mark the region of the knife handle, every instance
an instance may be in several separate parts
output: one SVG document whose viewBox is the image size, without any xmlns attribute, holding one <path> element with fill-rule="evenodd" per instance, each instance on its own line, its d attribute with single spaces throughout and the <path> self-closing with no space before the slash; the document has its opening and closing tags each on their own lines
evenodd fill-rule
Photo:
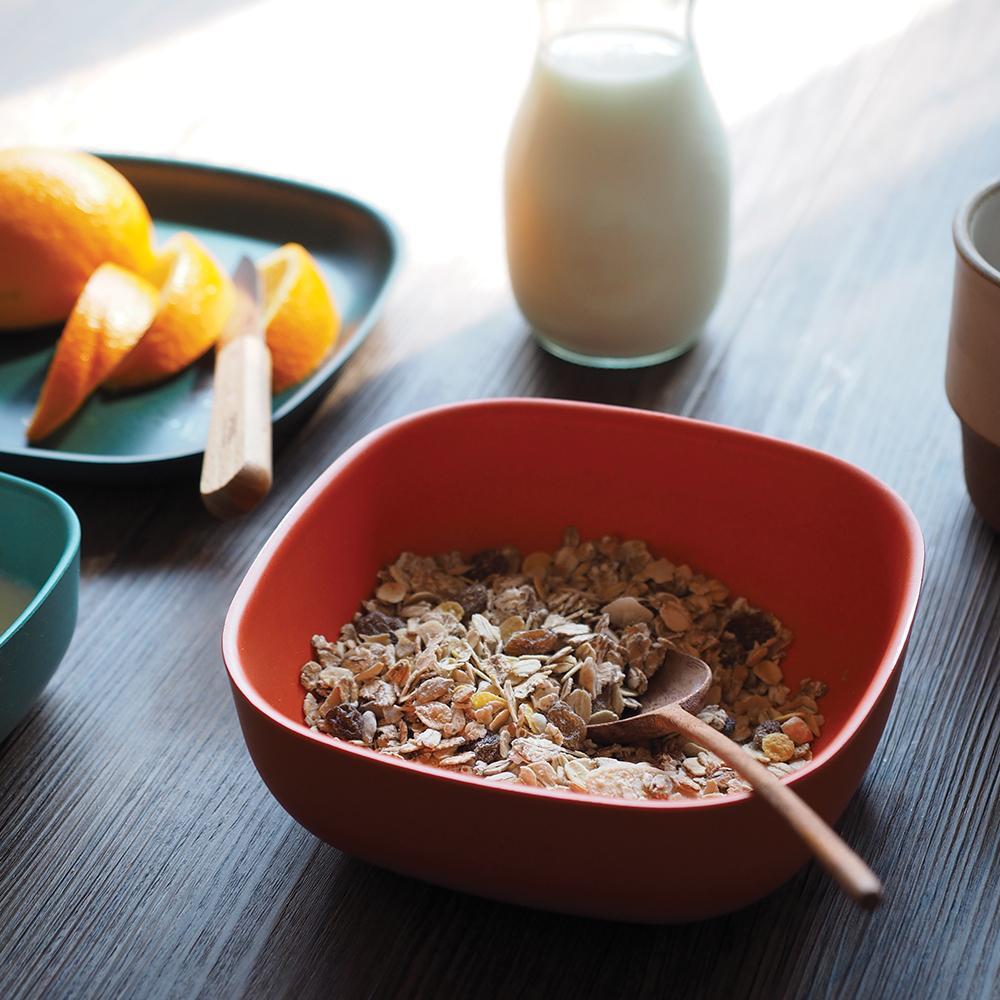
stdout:
<svg viewBox="0 0 1000 1000">
<path fill-rule="evenodd" d="M 201 473 L 200 491 L 205 507 L 218 518 L 229 518 L 249 511 L 270 491 L 272 480 L 271 402 L 271 355 L 262 337 L 239 336 L 217 349 L 216 354 L 211 417 Z"/>
</svg>

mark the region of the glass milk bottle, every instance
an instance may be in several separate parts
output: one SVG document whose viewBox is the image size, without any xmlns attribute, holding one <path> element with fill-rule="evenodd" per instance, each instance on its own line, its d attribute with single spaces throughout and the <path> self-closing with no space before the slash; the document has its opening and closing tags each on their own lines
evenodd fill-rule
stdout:
<svg viewBox="0 0 1000 1000">
<path fill-rule="evenodd" d="M 531 78 L 514 122 L 508 145 L 505 176 L 506 241 L 510 279 L 519 306 L 545 348 L 564 359 L 592 366 L 622 368 L 649 365 L 677 356 L 694 343 L 720 294 L 728 258 L 730 185 L 725 137 L 691 40 L 689 0 L 541 0 L 542 30 Z"/>
</svg>

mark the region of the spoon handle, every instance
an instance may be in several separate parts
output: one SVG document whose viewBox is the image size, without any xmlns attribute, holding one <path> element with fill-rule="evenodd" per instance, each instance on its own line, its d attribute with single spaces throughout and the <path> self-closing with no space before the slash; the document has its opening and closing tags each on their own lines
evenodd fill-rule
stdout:
<svg viewBox="0 0 1000 1000">
<path fill-rule="evenodd" d="M 882 899 L 881 881 L 867 865 L 814 810 L 764 766 L 724 735 L 677 705 L 673 704 L 659 708 L 658 713 L 668 719 L 673 729 L 680 732 L 721 759 L 752 785 L 756 794 L 760 796 L 789 823 L 842 888 L 865 909 L 874 909 Z"/>
</svg>

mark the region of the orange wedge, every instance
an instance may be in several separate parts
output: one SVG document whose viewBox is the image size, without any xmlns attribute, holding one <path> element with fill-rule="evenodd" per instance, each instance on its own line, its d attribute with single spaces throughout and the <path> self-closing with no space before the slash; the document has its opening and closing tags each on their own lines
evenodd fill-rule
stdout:
<svg viewBox="0 0 1000 1000">
<path fill-rule="evenodd" d="M 200 242 L 188 233 L 178 233 L 167 242 L 154 267 L 152 276 L 160 291 L 160 307 L 152 324 L 138 343 L 103 384 L 111 389 L 131 389 L 153 384 L 179 372 L 204 354 L 215 343 L 232 308 L 234 293 L 230 279 Z"/>
<path fill-rule="evenodd" d="M 72 417 L 96 388 L 134 347 L 152 323 L 156 314 L 159 298 L 156 288 L 143 278 L 114 264 L 106 263 L 97 268 L 86 283 L 74 306 L 56 347 L 27 435 L 29 441 L 36 442 L 46 437 Z"/>
<path fill-rule="evenodd" d="M 257 264 L 262 286 L 263 314 L 267 342 L 272 358 L 272 387 L 274 392 L 279 392 L 297 383 L 313 372 L 335 344 L 340 328 L 340 317 L 330 292 L 313 257 L 299 244 L 289 243 L 272 252 Z"/>
</svg>

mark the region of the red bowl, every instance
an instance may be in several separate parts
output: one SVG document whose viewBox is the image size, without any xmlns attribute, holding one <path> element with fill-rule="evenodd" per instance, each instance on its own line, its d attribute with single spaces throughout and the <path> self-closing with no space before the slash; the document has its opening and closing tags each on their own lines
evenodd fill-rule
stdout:
<svg viewBox="0 0 1000 1000">
<path fill-rule="evenodd" d="M 518 399 L 466 403 L 429 410 L 387 425 L 353 446 L 312 485 L 272 534 L 237 592 L 224 625 L 223 650 L 245 739 L 257 769 L 282 806 L 311 832 L 345 852 L 408 875 L 496 899 L 571 913 L 650 922 L 676 922 L 713 916 L 745 906 L 785 882 L 808 858 L 801 842 L 749 792 L 702 800 L 620 801 L 485 781 L 391 757 L 311 731 L 303 724 L 299 666 L 309 657 L 312 634 L 335 635 L 370 592 L 377 570 L 405 549 L 425 553 L 516 544 L 524 551 L 558 547 L 564 526 L 574 524 L 586 538 L 609 533 L 646 539 L 654 551 L 702 569 L 780 617 L 796 635 L 784 667 L 793 687 L 807 675 L 830 684 L 821 708 L 827 721 L 812 762 L 787 780 L 827 821 L 835 821 L 860 783 L 886 722 L 903 662 L 922 578 L 923 546 L 917 521 L 901 499 L 870 475 L 826 454 L 734 429 L 642 411 L 559 401 Z M 627 865 L 611 863 L 621 845 L 627 845 Z"/>
</svg>

